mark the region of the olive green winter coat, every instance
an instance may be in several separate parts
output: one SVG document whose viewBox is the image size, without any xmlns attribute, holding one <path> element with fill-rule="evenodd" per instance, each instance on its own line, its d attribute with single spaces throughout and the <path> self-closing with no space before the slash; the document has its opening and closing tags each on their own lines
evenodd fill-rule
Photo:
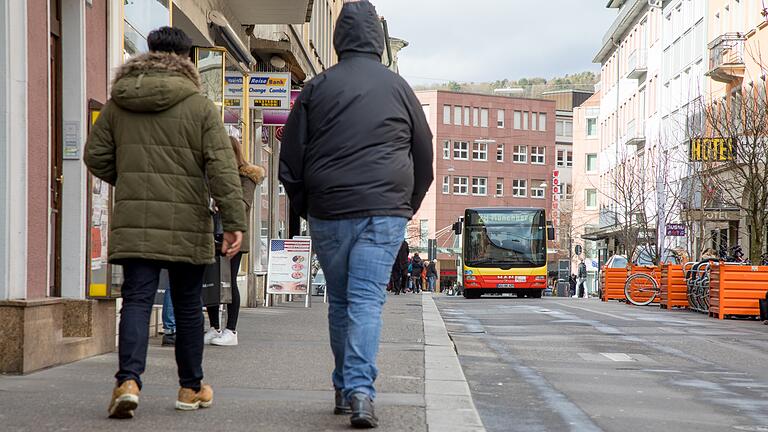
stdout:
<svg viewBox="0 0 768 432">
<path fill-rule="evenodd" d="M 94 175 L 115 186 L 109 245 L 110 263 L 135 258 L 198 264 L 212 263 L 214 256 L 213 225 L 208 203 L 209 193 L 205 178 L 206 172 L 211 194 L 221 212 L 225 231 L 245 231 L 247 227 L 241 185 L 233 150 L 222 122 L 221 113 L 212 102 L 201 94 L 200 76 L 189 59 L 172 54 L 153 52 L 140 55 L 128 61 L 118 72 L 112 87 L 111 98 L 105 105 L 88 138 L 84 161 Z"/>
</svg>

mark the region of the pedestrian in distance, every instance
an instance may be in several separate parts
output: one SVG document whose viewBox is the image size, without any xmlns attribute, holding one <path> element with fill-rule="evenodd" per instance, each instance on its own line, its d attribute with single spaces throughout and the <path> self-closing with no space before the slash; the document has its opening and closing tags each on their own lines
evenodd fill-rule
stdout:
<svg viewBox="0 0 768 432">
<path fill-rule="evenodd" d="M 586 282 L 588 274 L 587 271 L 587 267 L 585 262 L 583 258 L 582 258 L 580 263 L 578 267 L 578 275 L 577 296 L 580 298 L 587 298 L 586 287 Z"/>
<path fill-rule="evenodd" d="M 438 275 L 436 268 L 436 259 L 429 262 L 426 270 L 426 274 L 428 283 L 428 290 L 431 292 L 435 292 L 435 288 Z"/>
<path fill-rule="evenodd" d="M 571 275 L 568 280 L 569 284 L 569 296 L 576 297 L 577 295 L 576 291 L 577 283 L 577 279 L 575 274 L 571 274 Z"/>
<path fill-rule="evenodd" d="M 422 276 L 424 269 L 424 263 L 418 253 L 414 253 L 412 260 L 412 269 L 413 289 L 414 293 L 420 293 L 423 287 L 422 282 Z"/>
<path fill-rule="evenodd" d="M 370 1 L 344 3 L 335 27 L 334 45 L 339 58 L 338 64 L 309 81 L 295 102 L 286 125 L 280 155 L 280 177 L 296 213 L 308 218 L 313 244 L 327 279 L 330 340 L 335 362 L 332 381 L 336 391 L 336 413 L 351 413 L 350 421 L 354 427 L 377 427 L 378 420 L 374 412 L 376 365 L 382 321 L 382 308 L 386 300 L 385 288 L 404 237 L 406 224 L 418 209 L 433 180 L 432 136 L 420 102 L 406 82 L 382 64 L 385 37 L 379 16 Z"/>
<path fill-rule="evenodd" d="M 408 258 L 409 248 L 408 243 L 404 240 L 402 243 L 395 261 L 393 265 L 391 280 L 393 292 L 395 295 L 399 295 L 405 290 L 407 274 Z"/>
<path fill-rule="evenodd" d="M 245 240 L 241 246 L 240 251 L 230 259 L 230 266 L 232 301 L 227 307 L 227 317 L 226 328 L 221 331 L 220 322 L 219 306 L 206 306 L 210 327 L 204 336 L 204 343 L 219 346 L 234 346 L 238 345 L 237 325 L 240 306 L 240 294 L 237 282 L 242 257 L 249 252 L 249 243 Z M 246 220 L 249 220 L 254 198 L 255 189 L 264 179 L 265 171 L 262 167 L 248 163 L 244 157 L 240 141 L 234 137 L 229 137 L 232 150 L 237 164 L 244 205 L 246 210 Z"/>
<path fill-rule="evenodd" d="M 166 269 L 163 269 L 160 274 L 159 285 L 160 289 L 164 289 L 162 316 L 163 328 L 162 346 L 170 347 L 175 345 L 176 334 L 176 325 L 170 289 L 170 283 L 168 273 Z"/>
<path fill-rule="evenodd" d="M 189 59 L 192 42 L 179 28 L 163 27 L 149 33 L 147 40 L 149 52 L 132 57 L 117 72 L 111 90 L 111 98 L 104 106 L 88 137 L 83 159 L 93 175 L 114 186 L 114 210 L 109 238 L 109 262 L 123 266 L 124 280 L 121 292 L 123 303 L 120 314 L 118 355 L 119 363 L 115 386 L 108 410 L 111 418 L 132 418 L 138 405 L 148 346 L 149 321 L 161 269 L 168 269 L 176 327 L 175 355 L 180 387 L 175 405 L 177 410 L 193 410 L 213 404 L 213 391 L 210 385 L 202 383 L 203 325 L 201 290 L 205 266 L 214 262 L 213 222 L 209 204 L 209 195 L 218 203 L 225 232 L 220 252 L 230 257 L 239 253 L 246 222 L 237 167 L 218 107 L 201 93 L 202 85 L 197 69 Z"/>
</svg>

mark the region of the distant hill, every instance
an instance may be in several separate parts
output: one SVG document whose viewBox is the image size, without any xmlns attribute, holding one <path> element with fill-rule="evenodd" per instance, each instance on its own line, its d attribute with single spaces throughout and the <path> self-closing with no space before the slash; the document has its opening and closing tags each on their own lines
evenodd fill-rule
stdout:
<svg viewBox="0 0 768 432">
<path fill-rule="evenodd" d="M 599 74 L 589 71 L 585 71 L 579 73 L 548 79 L 537 77 L 533 78 L 509 79 L 498 80 L 491 82 L 468 82 L 460 83 L 455 81 L 451 81 L 447 83 L 414 86 L 414 90 L 446 90 L 460 92 L 488 94 L 493 94 L 495 89 L 510 88 L 519 88 L 523 89 L 525 97 L 538 97 L 544 92 L 557 90 L 570 89 L 594 90 L 594 85 L 600 81 Z"/>
</svg>

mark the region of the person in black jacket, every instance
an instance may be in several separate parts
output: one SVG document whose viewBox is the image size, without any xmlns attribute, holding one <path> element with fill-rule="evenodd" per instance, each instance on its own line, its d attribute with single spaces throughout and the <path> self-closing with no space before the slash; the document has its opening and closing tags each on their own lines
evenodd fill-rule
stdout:
<svg viewBox="0 0 768 432">
<path fill-rule="evenodd" d="M 392 289 L 395 295 L 399 295 L 404 292 L 407 284 L 408 270 L 408 263 L 409 247 L 407 242 L 403 241 L 392 269 L 391 281 Z"/>
<path fill-rule="evenodd" d="M 438 275 L 436 267 L 436 259 L 429 262 L 427 268 L 426 273 L 428 284 L 428 289 L 430 292 L 434 292 Z"/>
<path fill-rule="evenodd" d="M 424 269 L 424 263 L 418 253 L 415 253 L 412 260 L 412 273 L 411 271 L 413 282 L 413 293 L 420 293 L 423 287 L 422 284 L 422 276 Z"/>
<path fill-rule="evenodd" d="M 406 82 L 381 63 L 386 38 L 376 9 L 367 1 L 345 3 L 335 26 L 334 45 L 340 62 L 308 82 L 295 102 L 285 127 L 280 156 L 279 178 L 284 186 L 294 213 L 308 219 L 315 250 L 326 275 L 329 304 L 329 330 L 335 366 L 332 378 L 336 393 L 336 413 L 352 413 L 351 422 L 355 427 L 374 427 L 379 423 L 374 413 L 376 365 L 381 327 L 381 311 L 386 298 L 385 288 L 404 236 L 407 222 L 418 209 L 433 180 L 433 159 L 432 136 L 420 102 Z"/>
</svg>

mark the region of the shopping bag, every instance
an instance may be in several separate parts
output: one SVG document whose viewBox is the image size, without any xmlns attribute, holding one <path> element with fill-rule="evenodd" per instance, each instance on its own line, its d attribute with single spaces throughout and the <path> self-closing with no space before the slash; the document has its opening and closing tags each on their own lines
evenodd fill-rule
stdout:
<svg viewBox="0 0 768 432">
<path fill-rule="evenodd" d="M 232 300 L 231 271 L 230 261 L 228 257 L 216 255 L 214 263 L 206 266 L 203 279 L 202 294 L 203 306 L 214 306 L 220 304 L 230 304 Z"/>
</svg>

